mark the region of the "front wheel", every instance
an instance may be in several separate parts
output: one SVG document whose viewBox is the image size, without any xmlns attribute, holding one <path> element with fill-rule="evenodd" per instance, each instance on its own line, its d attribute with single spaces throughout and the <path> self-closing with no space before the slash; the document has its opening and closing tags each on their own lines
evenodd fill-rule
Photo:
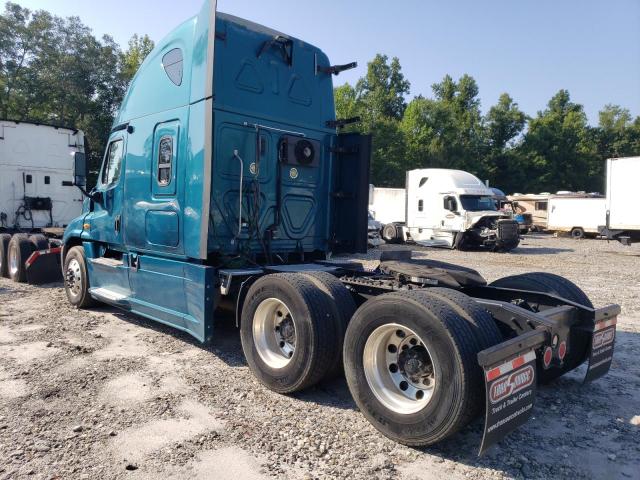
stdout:
<svg viewBox="0 0 640 480">
<path fill-rule="evenodd" d="M 64 263 L 63 272 L 65 291 L 68 299 L 71 304 L 78 308 L 85 308 L 93 305 L 97 302 L 89 295 L 89 281 L 84 250 L 82 246 L 75 246 L 70 249 L 65 258 Z"/>
<path fill-rule="evenodd" d="M 347 330 L 344 347 L 345 376 L 350 390 L 360 410 L 381 433 L 397 442 L 412 446 L 429 445 L 449 437 L 467 424 L 483 409 L 483 376 L 476 358 L 484 343 L 477 335 L 462 309 L 452 307 L 452 302 L 427 291 L 386 293 L 367 301 L 355 313 Z"/>
</svg>

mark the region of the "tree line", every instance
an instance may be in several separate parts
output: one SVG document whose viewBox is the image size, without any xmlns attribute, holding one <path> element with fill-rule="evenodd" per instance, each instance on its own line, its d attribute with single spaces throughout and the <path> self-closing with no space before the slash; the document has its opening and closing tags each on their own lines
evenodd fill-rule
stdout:
<svg viewBox="0 0 640 480">
<path fill-rule="evenodd" d="M 353 85 L 347 83 L 334 89 L 337 118 L 361 117 L 360 122 L 345 129 L 373 134 L 373 151 L 371 181 L 375 186 L 404 187 L 405 170 L 420 168 L 450 168 L 466 170 L 508 192 L 534 192 L 566 190 L 604 191 L 604 159 L 619 156 L 640 155 L 640 117 L 633 118 L 628 110 L 617 105 L 605 105 L 600 112 L 598 126 L 590 126 L 582 105 L 572 102 L 568 90 L 559 90 L 549 101 L 545 109 L 531 116 L 522 111 L 512 97 L 506 93 L 483 115 L 480 108 L 479 89 L 474 78 L 466 74 L 456 80 L 447 74 L 439 83 L 431 85 L 432 97 L 418 95 L 408 102 L 404 99 L 410 93 L 410 82 L 404 77 L 399 60 L 379 54 L 368 64 L 366 74 Z"/>
<path fill-rule="evenodd" d="M 0 19 L 0 118 L 75 127 L 84 131 L 91 171 L 94 178 L 98 170 L 113 121 L 131 79 L 146 56 L 155 46 L 148 36 L 134 35 L 130 40 L 127 49 L 123 51 L 110 35 L 106 35 L 99 39 L 92 34 L 91 29 L 82 23 L 78 17 L 61 18 L 42 10 L 33 12 L 14 3 L 8 2 Z"/>
<path fill-rule="evenodd" d="M 480 108 L 478 85 L 470 75 L 464 75 L 456 81 L 448 75 L 432 86 L 432 97 L 417 95 L 407 103 L 411 83 L 404 77 L 399 60 L 378 54 L 368 65 L 366 74 L 354 85 L 346 84 L 334 89 L 337 118 L 361 117 L 361 122 L 347 128 L 373 134 L 372 183 L 379 186 L 403 186 L 406 169 L 437 167 L 465 169 L 509 192 L 573 190 L 603 191 L 604 159 L 613 156 L 640 155 L 640 117 L 632 118 L 628 110 L 616 105 L 607 105 L 600 111 L 598 126 L 589 126 L 582 105 L 572 102 L 568 91 L 561 90 L 551 98 L 546 108 L 532 117 L 521 111 L 516 102 L 506 93 L 483 115 Z M 8 1 L 0 18 L 0 118 L 72 126 L 85 131 L 91 170 L 96 175 L 113 120 L 130 80 L 154 45 L 148 36 L 133 35 L 125 51 L 108 34 L 98 39 L 78 17 L 61 18 L 41 9 L 34 12 Z"/>
</svg>

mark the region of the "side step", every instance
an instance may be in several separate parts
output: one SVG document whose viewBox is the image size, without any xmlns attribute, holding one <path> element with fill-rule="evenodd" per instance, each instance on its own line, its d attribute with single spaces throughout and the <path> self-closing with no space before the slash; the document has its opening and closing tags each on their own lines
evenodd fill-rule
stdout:
<svg viewBox="0 0 640 480">
<path fill-rule="evenodd" d="M 100 301 L 107 303 L 115 304 L 119 306 L 127 306 L 128 304 L 129 296 L 119 292 L 103 287 L 96 287 L 88 289 L 91 296 Z"/>
</svg>

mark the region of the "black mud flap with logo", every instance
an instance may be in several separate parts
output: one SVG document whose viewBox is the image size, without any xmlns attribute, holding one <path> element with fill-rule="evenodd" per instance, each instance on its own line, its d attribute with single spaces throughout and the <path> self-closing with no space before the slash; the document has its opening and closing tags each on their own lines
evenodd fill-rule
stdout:
<svg viewBox="0 0 640 480">
<path fill-rule="evenodd" d="M 486 416 L 483 437 L 479 453 L 480 456 L 491 446 L 499 441 L 512 431 L 526 422 L 530 417 L 533 411 L 536 385 L 536 354 L 532 349 L 519 354 L 514 358 L 492 367 L 484 367 L 484 373 L 486 389 Z"/>
<path fill-rule="evenodd" d="M 612 362 L 615 341 L 617 317 L 596 322 L 594 328 L 591 341 L 591 347 L 588 367 L 584 382 L 590 382 L 606 374 L 609 370 Z"/>
</svg>

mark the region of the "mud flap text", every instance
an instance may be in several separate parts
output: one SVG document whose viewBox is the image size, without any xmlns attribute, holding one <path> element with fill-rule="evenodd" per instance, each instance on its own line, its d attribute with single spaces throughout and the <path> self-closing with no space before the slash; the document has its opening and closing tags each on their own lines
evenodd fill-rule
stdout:
<svg viewBox="0 0 640 480">
<path fill-rule="evenodd" d="M 590 382 L 606 374 L 609 370 L 612 362 L 615 339 L 617 318 L 596 323 L 592 337 L 588 369 L 585 377 L 584 382 Z"/>
<path fill-rule="evenodd" d="M 510 432 L 527 421 L 532 414 L 534 403 L 536 383 L 536 353 L 532 350 L 500 365 L 490 368 L 485 368 L 486 400 L 486 415 L 483 438 L 479 454 L 481 455 L 492 445 L 500 440 Z"/>
</svg>

